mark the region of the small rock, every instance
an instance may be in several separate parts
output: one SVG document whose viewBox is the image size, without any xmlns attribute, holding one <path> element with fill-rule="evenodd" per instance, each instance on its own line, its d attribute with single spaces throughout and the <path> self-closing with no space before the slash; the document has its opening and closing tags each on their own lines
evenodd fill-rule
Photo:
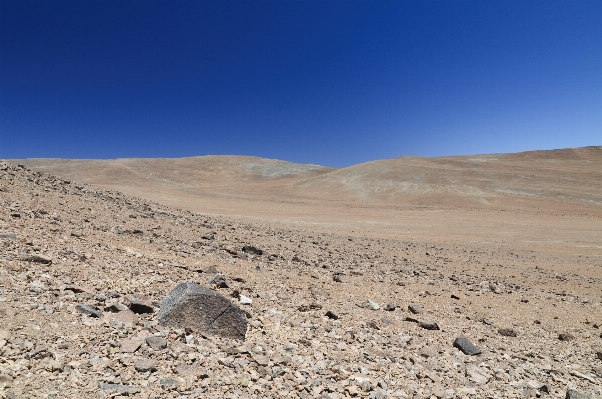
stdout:
<svg viewBox="0 0 602 399">
<path fill-rule="evenodd" d="M 331 311 L 327 311 L 324 315 L 330 319 L 336 320 L 340 317 Z"/>
<path fill-rule="evenodd" d="M 470 379 L 478 384 L 484 384 L 488 382 L 489 381 L 489 377 L 486 372 L 477 366 L 473 364 L 469 364 L 467 365 L 466 366 L 466 373 L 467 375 Z"/>
<path fill-rule="evenodd" d="M 161 381 L 160 382 L 163 387 L 174 389 L 177 387 L 178 383 L 175 379 L 167 378 L 163 378 L 159 380 Z"/>
<path fill-rule="evenodd" d="M 387 304 L 384 309 L 387 311 L 394 311 L 398 306 L 397 304 L 391 303 L 389 304 Z"/>
<path fill-rule="evenodd" d="M 211 286 L 214 286 L 218 288 L 228 288 L 228 284 L 227 284 L 225 275 L 220 273 L 215 273 L 210 279 L 207 284 Z"/>
<path fill-rule="evenodd" d="M 562 341 L 570 341 L 574 339 L 575 338 L 572 334 L 568 333 L 561 333 L 560 335 L 559 333 L 558 339 Z"/>
<path fill-rule="evenodd" d="M 143 339 L 139 338 L 133 338 L 129 339 L 125 339 L 121 341 L 121 351 L 127 353 L 132 353 L 138 350 L 144 341 Z"/>
<path fill-rule="evenodd" d="M 251 305 L 252 303 L 252 299 L 246 296 L 241 294 L 240 296 L 239 294 L 239 300 L 242 305 Z"/>
<path fill-rule="evenodd" d="M 147 358 L 141 358 L 136 361 L 134 366 L 137 371 L 142 372 L 152 372 L 150 373 L 157 371 L 157 367 L 155 362 L 154 361 Z"/>
<path fill-rule="evenodd" d="M 455 339 L 453 343 L 453 346 L 459 349 L 465 354 L 471 356 L 481 354 L 481 351 L 468 340 L 465 336 L 461 335 L 461 336 Z"/>
<path fill-rule="evenodd" d="M 257 247 L 255 246 L 249 245 L 245 245 L 244 247 L 243 245 L 242 251 L 248 254 L 261 255 L 263 254 L 263 251 Z"/>
<path fill-rule="evenodd" d="M 460 298 L 460 297 L 454 294 L 452 294 L 451 297 L 453 299 L 459 300 Z"/>
<path fill-rule="evenodd" d="M 574 389 L 568 388 L 565 397 L 565 399 L 590 399 L 589 396 L 582 393 Z"/>
<path fill-rule="evenodd" d="M 508 328 L 500 328 L 499 330 L 498 328 L 498 333 L 503 336 L 512 337 L 517 337 L 517 333 L 515 330 Z"/>
<path fill-rule="evenodd" d="M 336 282 L 341 283 L 343 282 L 341 276 L 341 274 L 334 274 L 333 277 L 333 281 Z"/>
<path fill-rule="evenodd" d="M 146 342 L 152 349 L 159 350 L 163 349 L 167 347 L 168 341 L 164 338 L 155 336 L 151 336 L 146 338 Z"/>
<path fill-rule="evenodd" d="M 135 313 L 130 310 L 125 310 L 117 313 L 113 315 L 113 318 L 118 321 L 124 324 L 136 325 L 138 322 L 138 317 Z"/>
<path fill-rule="evenodd" d="M 16 240 L 17 238 L 16 234 L 14 233 L 4 231 L 0 231 L 0 239 L 5 239 Z"/>
<path fill-rule="evenodd" d="M 118 384 L 106 383 L 101 383 L 100 386 L 101 390 L 114 392 L 131 395 L 135 394 L 140 392 L 140 389 L 136 387 Z"/>
<path fill-rule="evenodd" d="M 7 384 L 12 382 L 12 377 L 6 374 L 0 374 L 0 384 Z"/>
<path fill-rule="evenodd" d="M 438 325 L 435 321 L 420 321 L 419 324 L 420 327 L 429 330 L 440 330 L 439 326 Z"/>
<path fill-rule="evenodd" d="M 361 307 L 368 309 L 374 310 L 378 310 L 380 309 L 380 305 L 376 303 L 369 299 L 366 299 L 361 305 Z"/>
<path fill-rule="evenodd" d="M 33 254 L 29 255 L 25 254 L 21 256 L 21 260 L 30 262 L 46 264 L 51 264 L 52 262 L 52 258 L 44 255 L 37 254 Z"/>
<path fill-rule="evenodd" d="M 413 314 L 417 314 L 422 313 L 423 310 L 422 309 L 419 305 L 412 304 L 408 306 L 409 311 L 413 313 Z"/>
<path fill-rule="evenodd" d="M 598 360 L 602 360 L 602 353 L 601 351 L 597 351 L 599 352 L 596 352 L 596 356 Z"/>
<path fill-rule="evenodd" d="M 77 305 L 77 311 L 78 309 L 81 313 L 97 318 L 102 318 L 103 314 L 99 311 L 89 306 L 85 305 Z"/>
</svg>

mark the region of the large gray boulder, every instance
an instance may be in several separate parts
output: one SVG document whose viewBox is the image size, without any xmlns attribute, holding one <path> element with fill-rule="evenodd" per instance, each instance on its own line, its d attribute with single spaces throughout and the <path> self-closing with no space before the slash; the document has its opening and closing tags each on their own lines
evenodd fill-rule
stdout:
<svg viewBox="0 0 602 399">
<path fill-rule="evenodd" d="M 200 286 L 194 283 L 187 282 L 180 284 L 175 288 L 164 298 L 160 302 L 161 307 L 158 317 L 159 324 L 164 326 L 183 329 L 187 328 L 204 334 L 244 340 L 246 335 L 247 323 L 245 313 L 223 296 L 208 288 Z"/>
</svg>

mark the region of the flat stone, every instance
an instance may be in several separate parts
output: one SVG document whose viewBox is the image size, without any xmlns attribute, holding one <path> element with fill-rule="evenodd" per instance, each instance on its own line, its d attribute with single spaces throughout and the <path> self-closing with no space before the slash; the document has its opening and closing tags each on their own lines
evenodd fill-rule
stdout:
<svg viewBox="0 0 602 399">
<path fill-rule="evenodd" d="M 176 388 L 178 384 L 178 383 L 175 379 L 167 378 L 161 378 L 160 381 L 161 385 L 168 388 Z"/>
<path fill-rule="evenodd" d="M 422 313 L 423 310 L 422 309 L 419 305 L 413 304 L 412 304 L 408 306 L 408 310 L 414 314 L 417 314 Z"/>
<path fill-rule="evenodd" d="M 380 309 L 380 305 L 373 301 L 369 299 L 366 299 L 360 306 L 367 309 L 376 310 Z"/>
<path fill-rule="evenodd" d="M 391 303 L 385 306 L 384 310 L 389 311 L 394 311 L 398 306 L 397 304 Z"/>
<path fill-rule="evenodd" d="M 97 318 L 102 318 L 103 314 L 99 311 L 89 306 L 80 304 L 76 306 L 76 309 L 80 311 L 81 313 Z"/>
<path fill-rule="evenodd" d="M 16 234 L 11 232 L 1 231 L 0 232 L 0 239 L 5 239 L 16 240 L 17 238 Z"/>
<path fill-rule="evenodd" d="M 435 321 L 421 321 L 418 323 L 420 327 L 429 330 L 440 330 L 439 326 L 438 325 Z"/>
<path fill-rule="evenodd" d="M 130 310 L 123 310 L 113 315 L 113 318 L 121 323 L 135 325 L 138 323 L 139 319 L 137 315 L 133 312 Z"/>
<path fill-rule="evenodd" d="M 168 341 L 164 338 L 155 336 L 151 336 L 146 338 L 146 342 L 152 349 L 159 350 L 163 349 L 167 347 Z"/>
<path fill-rule="evenodd" d="M 468 340 L 465 336 L 461 335 L 461 336 L 455 339 L 453 343 L 453 346 L 461 350 L 464 354 L 472 356 L 476 355 L 481 354 L 481 351 Z"/>
<path fill-rule="evenodd" d="M 489 377 L 486 372 L 477 366 L 473 364 L 470 364 L 466 365 L 466 375 L 473 381 L 478 384 L 484 384 L 488 382 L 489 381 Z"/>
<path fill-rule="evenodd" d="M 503 336 L 512 337 L 517 337 L 517 334 L 515 330 L 508 328 L 500 328 L 499 330 L 498 328 L 498 333 Z"/>
<path fill-rule="evenodd" d="M 6 374 L 0 374 L 0 384 L 9 383 L 13 382 L 12 381 L 12 377 Z"/>
<path fill-rule="evenodd" d="M 106 383 L 101 383 L 100 386 L 101 390 L 106 391 L 116 392 L 130 394 L 135 394 L 140 392 L 140 388 L 139 388 L 132 386 L 118 384 Z"/>
<path fill-rule="evenodd" d="M 201 333 L 244 340 L 247 328 L 247 320 L 244 312 L 220 294 L 211 289 L 189 282 L 180 284 L 165 297 L 161 301 L 161 309 L 158 316 L 159 325 L 183 329 L 188 328 Z"/>
<path fill-rule="evenodd" d="M 134 366 L 137 371 L 142 372 L 153 372 L 157 371 L 157 367 L 156 363 L 152 360 L 147 358 L 141 358 L 136 361 Z"/>
<path fill-rule="evenodd" d="M 124 352 L 128 353 L 132 353 L 139 349 L 142 344 L 144 340 L 140 338 L 129 338 L 121 341 L 121 351 Z"/>
<path fill-rule="evenodd" d="M 199 376 L 202 378 L 207 378 L 208 376 L 205 369 L 198 363 L 194 363 L 189 365 L 185 363 L 179 363 L 175 369 L 175 373 L 181 376 Z"/>
<path fill-rule="evenodd" d="M 588 395 L 581 393 L 578 391 L 574 389 L 568 388 L 565 397 L 565 399 L 590 399 L 590 397 Z"/>
</svg>

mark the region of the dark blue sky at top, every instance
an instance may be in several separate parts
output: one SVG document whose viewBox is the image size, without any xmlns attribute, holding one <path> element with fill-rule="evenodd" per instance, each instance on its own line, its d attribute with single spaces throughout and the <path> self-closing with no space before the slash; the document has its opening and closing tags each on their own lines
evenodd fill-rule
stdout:
<svg viewBox="0 0 602 399">
<path fill-rule="evenodd" d="M 276 1 L 59 1 L 0 0 L 0 158 L 47 157 L 75 158 L 172 157 L 215 154 L 251 155 L 332 166 L 343 166 L 375 159 L 411 155 L 429 156 L 522 151 L 602 144 L 602 1 Z"/>
</svg>

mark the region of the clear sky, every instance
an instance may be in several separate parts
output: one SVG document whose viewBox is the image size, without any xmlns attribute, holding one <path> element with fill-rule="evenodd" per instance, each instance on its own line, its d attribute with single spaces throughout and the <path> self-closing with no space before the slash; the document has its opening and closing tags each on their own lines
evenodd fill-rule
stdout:
<svg viewBox="0 0 602 399">
<path fill-rule="evenodd" d="M 430 156 L 505 152 L 572 147 L 602 144 L 602 1 L 449 0 L 441 1 L 291 1 L 122 1 L 0 0 L 0 158 L 47 157 L 74 158 L 171 157 L 217 154 L 251 155 L 332 166 L 345 166 L 375 159 L 411 155 Z"/>
</svg>

